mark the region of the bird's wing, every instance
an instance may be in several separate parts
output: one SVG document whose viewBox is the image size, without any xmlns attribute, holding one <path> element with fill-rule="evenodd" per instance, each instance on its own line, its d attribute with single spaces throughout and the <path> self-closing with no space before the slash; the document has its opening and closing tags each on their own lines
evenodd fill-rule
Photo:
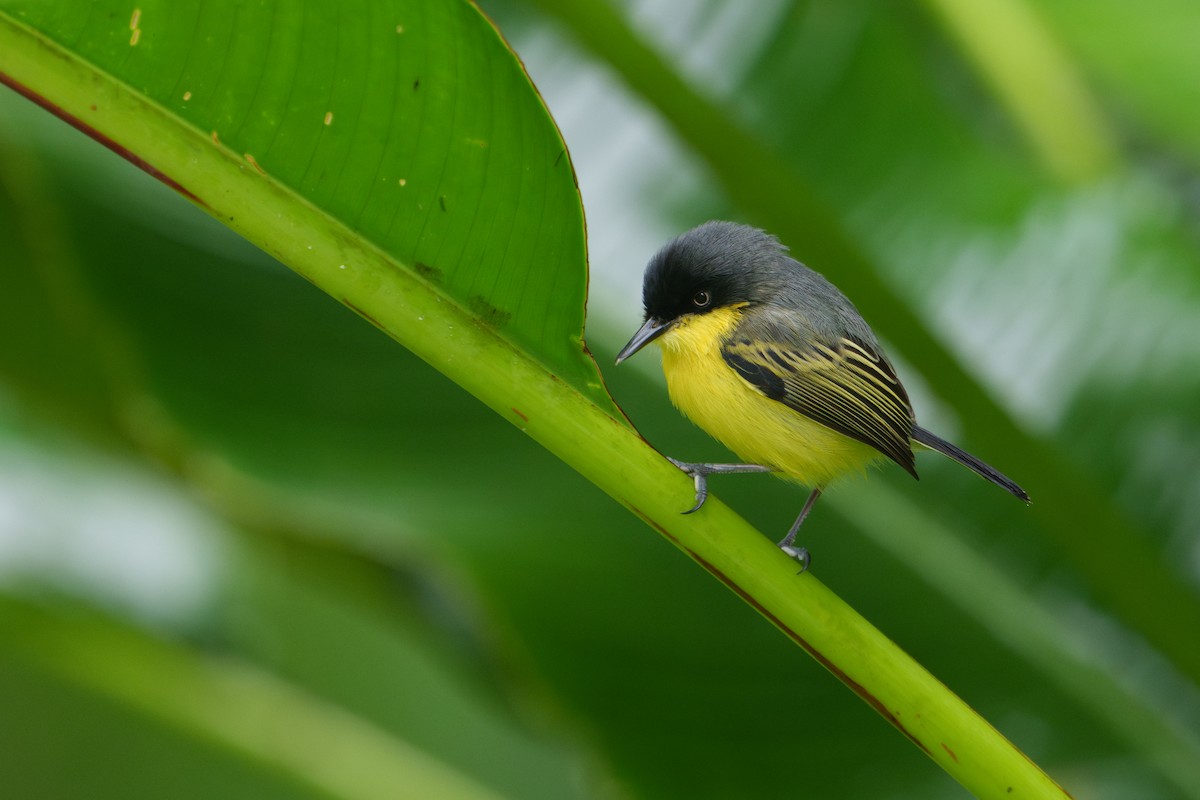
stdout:
<svg viewBox="0 0 1200 800">
<path fill-rule="evenodd" d="M 736 334 L 721 348 L 724 359 L 738 374 L 768 397 L 838 432 L 876 448 L 916 477 L 914 458 L 910 442 L 914 421 L 908 397 L 889 363 L 871 345 L 853 338 L 841 338 L 834 342 L 798 345 L 741 337 Z"/>
</svg>

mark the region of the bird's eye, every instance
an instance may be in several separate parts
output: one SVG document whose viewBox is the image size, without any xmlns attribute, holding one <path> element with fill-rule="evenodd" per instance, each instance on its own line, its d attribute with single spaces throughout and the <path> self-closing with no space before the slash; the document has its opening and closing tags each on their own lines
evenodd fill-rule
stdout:
<svg viewBox="0 0 1200 800">
<path fill-rule="evenodd" d="M 700 290 L 694 295 L 692 299 L 693 304 L 698 308 L 705 308 L 709 306 L 712 299 L 710 293 L 704 290 Z"/>
</svg>

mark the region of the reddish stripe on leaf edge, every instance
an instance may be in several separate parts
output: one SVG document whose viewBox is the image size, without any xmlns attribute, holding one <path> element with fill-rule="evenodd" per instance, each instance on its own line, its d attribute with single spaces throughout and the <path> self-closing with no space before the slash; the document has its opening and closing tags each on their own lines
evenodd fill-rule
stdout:
<svg viewBox="0 0 1200 800">
<path fill-rule="evenodd" d="M 0 73 L 0 82 L 19 94 L 56 116 L 180 194 L 197 204 L 212 211 L 208 204 L 170 177 L 136 154 L 117 142 L 14 79 L 6 73 Z"/>
</svg>

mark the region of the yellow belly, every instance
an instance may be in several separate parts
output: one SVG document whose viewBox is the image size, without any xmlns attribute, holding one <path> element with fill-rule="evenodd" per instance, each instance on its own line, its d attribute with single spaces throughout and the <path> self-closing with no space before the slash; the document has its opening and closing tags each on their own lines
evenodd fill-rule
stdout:
<svg viewBox="0 0 1200 800">
<path fill-rule="evenodd" d="M 657 340 L 663 350 L 663 367 L 672 403 L 686 416 L 748 463 L 762 464 L 779 470 L 784 476 L 810 486 L 824 486 L 837 477 L 860 471 L 883 455 L 878 450 L 835 431 L 762 394 L 727 365 L 720 352 L 721 344 L 737 324 L 739 313 L 737 309 L 719 309 L 709 313 L 685 318 Z"/>
</svg>

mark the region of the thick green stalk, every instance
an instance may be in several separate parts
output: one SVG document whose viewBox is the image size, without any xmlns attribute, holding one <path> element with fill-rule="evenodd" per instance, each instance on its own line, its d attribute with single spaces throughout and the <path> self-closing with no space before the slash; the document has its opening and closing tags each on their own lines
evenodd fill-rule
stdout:
<svg viewBox="0 0 1200 800">
<path fill-rule="evenodd" d="M 399 263 L 204 134 L 184 124 L 166 110 L 0 14 L 0 76 L 4 81 L 149 171 L 425 359 L 617 499 L 727 585 L 830 670 L 976 796 L 1002 798 L 1064 798 L 1056 784 L 969 707 L 810 574 L 797 576 L 795 563 L 715 499 L 699 515 L 680 516 L 692 499 L 692 483 L 629 429 L 544 368 L 533 355 L 518 349 L 403 263 Z"/>
<path fill-rule="evenodd" d="M 1124 741 L 1186 794 L 1200 787 L 1200 735 L 1169 710 L 1157 708 L 1141 693 L 1120 678 L 1122 667 L 1035 599 L 996 563 L 988 560 L 960 540 L 955 533 L 884 482 L 874 481 L 860 485 L 852 498 L 835 492 L 823 499 L 885 551 L 920 575 L 927 583 L 969 613 L 1010 650 L 1039 671 L 1108 727 L 1114 737 Z"/>
</svg>

